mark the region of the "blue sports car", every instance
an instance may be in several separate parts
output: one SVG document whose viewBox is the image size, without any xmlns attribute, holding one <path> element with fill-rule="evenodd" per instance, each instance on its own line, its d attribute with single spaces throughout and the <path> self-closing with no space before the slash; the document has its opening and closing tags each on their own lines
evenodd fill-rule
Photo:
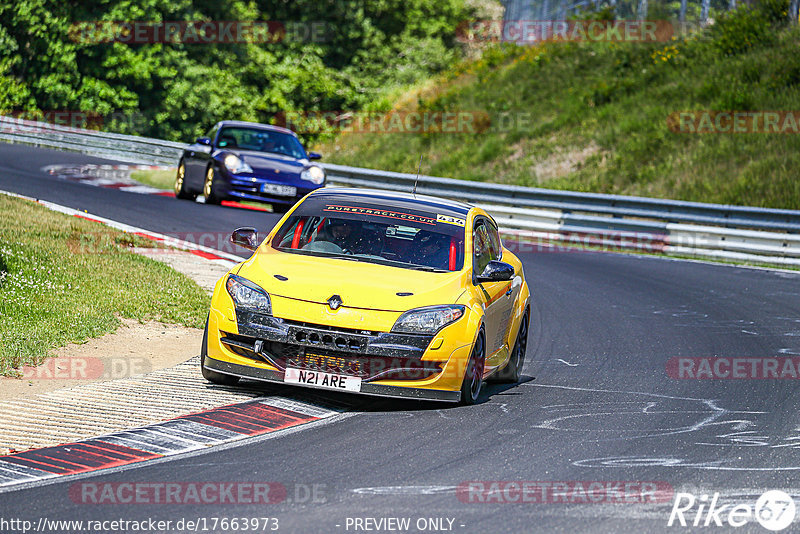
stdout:
<svg viewBox="0 0 800 534">
<path fill-rule="evenodd" d="M 326 178 L 324 170 L 310 161 L 322 158 L 318 153 L 307 153 L 293 131 L 276 126 L 238 121 L 222 121 L 215 125 L 205 137 L 198 138 L 195 143 L 185 148 L 178 167 L 174 188 L 176 197 L 180 199 L 194 199 L 202 193 L 207 204 L 218 204 L 224 200 L 246 200 L 270 203 L 275 211 L 285 211 L 306 194 L 324 185 Z"/>
</svg>

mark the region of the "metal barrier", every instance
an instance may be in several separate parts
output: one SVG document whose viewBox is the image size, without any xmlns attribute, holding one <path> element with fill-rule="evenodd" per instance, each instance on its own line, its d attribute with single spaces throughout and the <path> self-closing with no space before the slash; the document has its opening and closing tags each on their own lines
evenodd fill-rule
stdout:
<svg viewBox="0 0 800 534">
<path fill-rule="evenodd" d="M 475 203 L 482 202 L 532 208 L 553 208 L 568 212 L 600 213 L 618 217 L 635 217 L 668 221 L 800 232 L 800 211 L 713 204 L 617 195 L 586 193 L 487 183 L 426 176 L 420 176 L 417 189 L 419 193 L 460 199 Z M 325 168 L 331 180 L 348 185 L 410 191 L 417 175 L 327 164 Z"/>
<path fill-rule="evenodd" d="M 324 163 L 330 184 L 410 192 L 417 181 L 417 193 L 461 200 L 485 207 L 503 228 L 515 230 L 508 234 L 526 243 L 565 243 L 570 246 L 583 245 L 589 248 L 654 251 L 696 257 L 800 266 L 800 211 L 702 203 L 628 196 L 573 192 L 477 182 L 368 169 Z M 84 130 L 0 116 L 0 140 L 74 151 L 130 163 L 165 165 L 177 165 L 185 144 L 149 138 Z"/>
<path fill-rule="evenodd" d="M 24 120 L 12 117 L 0 116 L 0 141 L 38 146 L 79 152 L 94 156 L 103 157 L 129 163 L 153 165 L 176 165 L 186 144 L 150 138 L 66 127 L 49 123 Z"/>
</svg>

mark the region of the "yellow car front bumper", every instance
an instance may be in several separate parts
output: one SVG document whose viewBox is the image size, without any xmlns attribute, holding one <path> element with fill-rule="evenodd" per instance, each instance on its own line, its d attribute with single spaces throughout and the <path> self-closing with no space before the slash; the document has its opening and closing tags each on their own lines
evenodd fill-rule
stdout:
<svg viewBox="0 0 800 534">
<path fill-rule="evenodd" d="M 460 401 L 460 390 L 466 366 L 479 324 L 469 320 L 469 314 L 432 336 L 393 334 L 384 325 L 394 323 L 400 313 L 375 311 L 369 314 L 370 320 L 356 323 L 367 327 L 384 326 L 382 330 L 355 329 L 344 319 L 348 310 L 334 320 L 326 317 L 328 311 L 312 303 L 303 303 L 301 315 L 295 318 L 286 305 L 280 306 L 287 318 L 252 314 L 236 310 L 225 291 L 216 293 L 209 317 L 207 344 L 204 365 L 209 370 L 232 376 L 276 383 L 285 383 L 286 367 L 315 370 L 340 375 L 360 376 L 360 394 L 455 402 Z M 309 317 L 314 317 L 317 322 L 309 323 Z"/>
</svg>

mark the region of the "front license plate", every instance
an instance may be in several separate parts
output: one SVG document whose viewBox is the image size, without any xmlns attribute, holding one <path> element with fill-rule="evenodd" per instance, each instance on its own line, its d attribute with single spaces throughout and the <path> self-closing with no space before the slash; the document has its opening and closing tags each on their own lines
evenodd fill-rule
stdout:
<svg viewBox="0 0 800 534">
<path fill-rule="evenodd" d="M 301 384 L 323 388 L 337 390 L 342 390 L 356 392 L 360 392 L 361 388 L 361 377 L 356 377 L 327 373 L 316 371 L 303 370 L 294 368 L 287 368 L 285 373 L 284 382 L 286 383 Z"/>
<path fill-rule="evenodd" d="M 272 194 L 280 196 L 296 196 L 296 188 L 292 186 L 289 186 L 277 184 L 273 184 L 265 183 L 267 184 L 262 184 L 260 189 L 262 193 Z"/>
</svg>

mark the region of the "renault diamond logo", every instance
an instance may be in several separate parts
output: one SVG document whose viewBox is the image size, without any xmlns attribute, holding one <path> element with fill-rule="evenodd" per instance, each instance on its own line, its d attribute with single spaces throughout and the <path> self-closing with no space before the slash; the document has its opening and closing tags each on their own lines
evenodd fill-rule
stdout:
<svg viewBox="0 0 800 534">
<path fill-rule="evenodd" d="M 337 310 L 343 303 L 343 302 L 342 298 L 338 295 L 332 295 L 327 301 L 327 302 L 329 306 L 332 310 Z"/>
</svg>

